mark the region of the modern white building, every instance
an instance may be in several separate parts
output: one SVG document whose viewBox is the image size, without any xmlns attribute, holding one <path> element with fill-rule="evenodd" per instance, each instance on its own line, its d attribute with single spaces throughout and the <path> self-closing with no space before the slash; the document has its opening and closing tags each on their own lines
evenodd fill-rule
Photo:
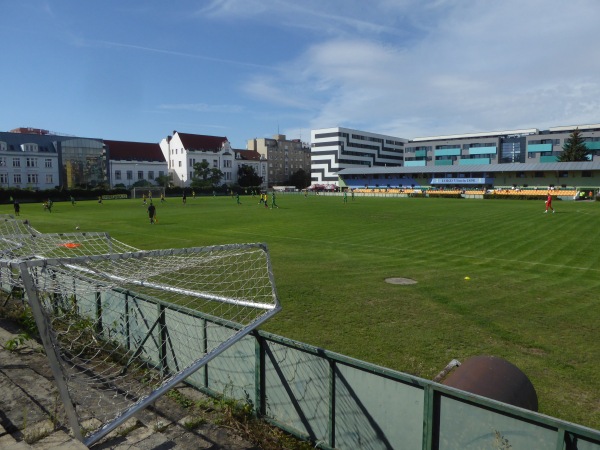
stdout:
<svg viewBox="0 0 600 450">
<path fill-rule="evenodd" d="M 319 186 L 338 187 L 338 172 L 343 169 L 352 168 L 388 167 L 404 165 L 404 145 L 409 141 L 402 138 L 339 127 L 311 130 L 311 177 L 313 186 Z"/>
<path fill-rule="evenodd" d="M 534 128 L 414 138 L 404 144 L 404 162 L 402 166 L 388 167 L 348 167 L 338 171 L 340 188 L 380 187 L 439 187 L 450 186 L 499 187 L 600 187 L 600 123 L 590 125 L 558 126 L 543 130 Z M 563 147 L 577 129 L 589 153 L 587 161 L 559 162 Z"/>
</svg>

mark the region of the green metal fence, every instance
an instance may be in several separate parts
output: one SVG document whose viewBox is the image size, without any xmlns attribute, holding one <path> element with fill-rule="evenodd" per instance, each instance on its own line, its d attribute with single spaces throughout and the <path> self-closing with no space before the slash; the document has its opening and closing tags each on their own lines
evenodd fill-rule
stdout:
<svg viewBox="0 0 600 450">
<path fill-rule="evenodd" d="M 187 383 L 206 393 L 223 395 L 252 403 L 259 416 L 296 436 L 313 441 L 321 448 L 358 449 L 513 449 L 600 450 L 600 431 L 591 429 L 480 397 L 423 379 L 374 365 L 286 338 L 255 330 L 187 378 Z M 133 297 L 126 292 L 113 292 L 108 296 L 78 297 L 79 313 L 101 322 L 104 334 L 110 330 L 111 338 L 135 352 L 158 370 L 175 372 L 178 366 L 187 364 L 191 356 L 182 352 L 190 343 L 185 341 L 190 334 L 181 328 L 181 323 L 202 331 L 200 345 L 235 325 L 226 321 L 205 316 L 148 298 Z M 169 335 L 171 352 L 164 352 L 161 345 L 161 336 Z M 168 329 L 173 320 L 180 324 L 178 329 Z M 114 302 L 120 304 L 121 314 L 115 314 Z M 112 306 L 103 307 L 103 302 L 112 302 Z M 152 330 L 147 324 L 157 324 Z"/>
</svg>

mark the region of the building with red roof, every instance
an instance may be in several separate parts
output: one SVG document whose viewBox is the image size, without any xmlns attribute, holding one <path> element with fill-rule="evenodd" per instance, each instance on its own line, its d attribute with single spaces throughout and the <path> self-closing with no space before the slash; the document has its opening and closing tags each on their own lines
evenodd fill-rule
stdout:
<svg viewBox="0 0 600 450">
<path fill-rule="evenodd" d="M 168 171 L 167 163 L 159 144 L 155 143 L 130 142 L 125 141 L 103 140 L 109 163 L 109 176 L 111 187 L 122 185 L 126 187 L 130 187 L 134 184 L 142 181 L 146 181 L 152 184 L 157 184 L 157 178 L 167 175 Z"/>
<path fill-rule="evenodd" d="M 234 184 L 237 180 L 237 171 L 238 167 L 234 151 L 226 137 L 191 134 L 174 131 L 172 135 L 160 141 L 160 147 L 168 165 L 168 169 L 173 185 L 184 187 L 189 187 L 194 176 L 194 165 L 205 161 L 209 163 L 210 168 L 218 169 L 224 174 L 221 180 L 222 184 Z"/>
<path fill-rule="evenodd" d="M 242 150 L 234 149 L 235 157 L 235 162 L 237 167 L 247 166 L 251 167 L 258 176 L 262 177 L 262 181 L 261 188 L 265 190 L 268 186 L 268 161 L 265 155 L 262 154 L 255 150 Z"/>
</svg>

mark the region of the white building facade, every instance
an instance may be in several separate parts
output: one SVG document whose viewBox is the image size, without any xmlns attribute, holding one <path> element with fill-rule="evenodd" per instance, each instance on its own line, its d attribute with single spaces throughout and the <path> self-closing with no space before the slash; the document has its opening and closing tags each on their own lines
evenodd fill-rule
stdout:
<svg viewBox="0 0 600 450">
<path fill-rule="evenodd" d="M 235 154 L 235 173 L 237 174 L 239 170 L 242 166 L 247 166 L 252 168 L 256 174 L 262 178 L 262 182 L 260 186 L 261 189 L 266 189 L 269 185 L 268 161 L 265 155 L 253 150 L 234 150 Z M 236 181 L 237 183 L 237 176 Z"/>
<path fill-rule="evenodd" d="M 157 185 L 159 178 L 168 174 L 167 164 L 164 157 L 159 144 L 122 141 L 118 141 L 104 140 L 104 145 L 109 158 L 109 176 L 111 188 L 124 186 L 129 189 L 135 184 L 146 180 L 151 185 Z"/>
<path fill-rule="evenodd" d="M 59 175 L 60 169 L 59 154 L 55 144 L 49 138 L 32 134 L 0 133 L 0 187 L 5 189 L 9 188 L 43 190 L 56 188 L 59 184 Z"/>
<path fill-rule="evenodd" d="M 234 167 L 235 156 L 227 137 L 222 137 L 190 134 L 174 131 L 172 135 L 162 140 L 159 145 L 167 162 L 169 175 L 173 184 L 180 187 L 189 187 L 194 176 L 194 164 L 205 161 L 209 163 L 210 167 L 218 169 L 223 173 L 222 184 L 232 184 L 237 178 L 237 171 Z"/>
</svg>

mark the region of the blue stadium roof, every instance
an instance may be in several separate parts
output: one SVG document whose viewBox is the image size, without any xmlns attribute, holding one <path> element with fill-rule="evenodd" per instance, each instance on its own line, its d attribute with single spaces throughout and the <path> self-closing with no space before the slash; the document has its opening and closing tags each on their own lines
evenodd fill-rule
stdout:
<svg viewBox="0 0 600 450">
<path fill-rule="evenodd" d="M 453 172 L 466 172 L 470 173 L 477 172 L 495 173 L 510 172 L 558 171 L 600 171 L 600 161 L 586 161 L 582 162 L 566 162 L 544 163 L 512 163 L 487 165 L 455 165 L 443 166 L 401 167 L 397 166 L 393 167 L 361 167 L 340 169 L 337 174 L 341 176 L 350 175 L 394 174 L 402 174 L 429 173 L 433 174 Z"/>
</svg>

